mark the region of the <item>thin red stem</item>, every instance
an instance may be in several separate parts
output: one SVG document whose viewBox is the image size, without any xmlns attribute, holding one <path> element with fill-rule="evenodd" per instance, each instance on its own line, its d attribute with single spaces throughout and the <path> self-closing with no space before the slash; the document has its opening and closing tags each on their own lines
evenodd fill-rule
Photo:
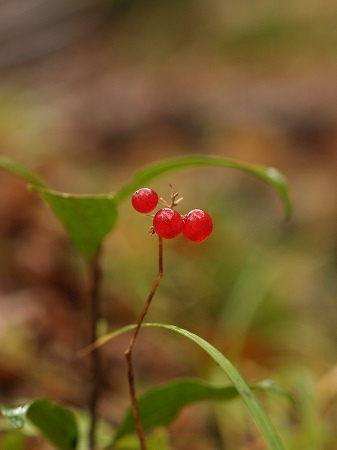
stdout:
<svg viewBox="0 0 337 450">
<path fill-rule="evenodd" d="M 136 396 L 132 356 L 135 343 L 142 324 L 163 274 L 163 239 L 158 236 L 159 241 L 158 262 L 158 272 L 155 279 L 148 297 L 145 303 L 137 321 L 137 324 L 132 336 L 128 347 L 124 354 L 126 358 L 129 392 L 136 428 L 141 450 L 146 450 L 146 444 L 143 427 L 142 426 L 138 404 Z"/>
</svg>

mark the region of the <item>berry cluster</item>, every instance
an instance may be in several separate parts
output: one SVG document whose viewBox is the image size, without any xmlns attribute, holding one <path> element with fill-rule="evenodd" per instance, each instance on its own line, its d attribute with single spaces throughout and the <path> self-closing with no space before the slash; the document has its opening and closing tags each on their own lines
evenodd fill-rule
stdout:
<svg viewBox="0 0 337 450">
<path fill-rule="evenodd" d="M 178 193 L 171 195 L 171 204 L 167 204 L 164 200 L 160 199 L 155 191 L 149 188 L 141 188 L 134 193 L 131 201 L 132 205 L 136 211 L 144 214 L 148 214 L 155 209 L 160 201 L 164 204 L 164 208 L 158 210 L 153 217 L 153 224 L 150 229 L 151 233 L 157 233 L 161 238 L 170 239 L 176 237 L 181 233 L 188 239 L 194 242 L 202 242 L 212 233 L 213 227 L 212 219 L 208 213 L 200 209 L 194 209 L 185 215 L 180 214 L 173 208 L 178 204 L 181 199 L 177 199 Z"/>
</svg>

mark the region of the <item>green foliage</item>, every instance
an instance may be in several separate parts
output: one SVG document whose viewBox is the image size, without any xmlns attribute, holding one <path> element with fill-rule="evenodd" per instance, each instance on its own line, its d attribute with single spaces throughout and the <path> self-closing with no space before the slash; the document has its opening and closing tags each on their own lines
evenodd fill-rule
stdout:
<svg viewBox="0 0 337 450">
<path fill-rule="evenodd" d="M 239 393 L 234 385 L 230 385 L 222 387 L 216 386 L 202 380 L 193 378 L 180 378 L 166 384 L 149 389 L 138 398 L 138 403 L 142 420 L 142 424 L 145 431 L 149 431 L 156 427 L 167 425 L 173 421 L 183 407 L 201 401 L 228 401 L 238 397 Z M 123 420 L 117 430 L 113 443 L 115 444 L 120 438 L 129 433 L 135 432 L 135 426 L 131 408 L 129 408 Z M 250 386 L 250 389 L 266 391 L 276 393 L 290 399 L 289 394 L 283 390 L 283 388 L 268 380 L 264 380 L 254 385 Z"/>
<path fill-rule="evenodd" d="M 74 450 L 76 449 L 78 437 L 77 426 L 74 415 L 71 411 L 65 409 L 57 404 L 52 404 L 48 399 L 41 399 L 31 403 L 27 413 L 27 418 L 40 430 L 42 434 L 60 450 Z"/>
<path fill-rule="evenodd" d="M 117 209 L 115 200 L 113 194 L 91 196 L 87 195 L 77 195 L 57 192 L 47 189 L 33 186 L 33 189 L 37 191 L 40 195 L 51 208 L 56 216 L 65 227 L 74 243 L 86 259 L 93 259 L 107 233 L 113 228 L 117 221 Z"/>
<path fill-rule="evenodd" d="M 78 195 L 53 191 L 39 177 L 20 164 L 5 157 L 0 157 L 0 168 L 14 174 L 29 183 L 31 190 L 36 191 L 49 206 L 68 232 L 73 242 L 86 260 L 93 260 L 101 247 L 104 238 L 117 224 L 119 205 L 130 197 L 136 189 L 147 184 L 153 179 L 170 171 L 199 167 L 213 167 L 237 170 L 254 176 L 274 188 L 282 201 L 287 218 L 291 212 L 291 205 L 286 180 L 276 169 L 267 167 L 243 163 L 232 159 L 215 156 L 194 155 L 186 157 L 174 158 L 157 162 L 140 170 L 133 178 L 114 193 L 98 195 Z M 233 385 L 219 388 L 198 380 L 180 380 L 145 392 L 139 399 L 142 421 L 146 430 L 165 425 L 172 421 L 182 407 L 194 402 L 204 400 L 228 400 L 238 396 L 245 402 L 270 448 L 274 450 L 282 450 L 284 447 L 275 429 L 252 390 L 257 389 L 278 393 L 284 396 L 289 396 L 279 386 L 266 382 L 259 385 L 249 386 L 229 360 L 208 342 L 187 330 L 172 325 L 160 324 L 143 324 L 147 327 L 160 327 L 172 331 L 188 338 L 209 354 L 214 361 L 220 366 Z M 52 404 L 49 400 L 36 400 L 17 407 L 2 406 L 1 411 L 15 429 L 21 429 L 28 419 L 44 436 L 60 450 L 75 450 L 79 439 L 79 433 L 73 413 L 56 404 Z M 129 410 L 117 430 L 112 445 L 119 444 L 126 435 L 134 431 L 134 424 Z M 133 324 L 102 337 L 95 346 L 98 346 L 115 336 L 134 328 Z M 131 442 L 130 447 L 125 440 L 122 448 L 138 448 Z M 166 440 L 161 437 L 163 444 L 161 448 L 165 448 Z"/>
<path fill-rule="evenodd" d="M 209 354 L 212 358 L 223 370 L 232 383 L 238 395 L 243 399 L 266 440 L 270 449 L 277 450 L 285 449 L 274 427 L 268 418 L 264 410 L 253 393 L 251 389 L 237 370 L 226 357 L 222 354 L 213 346 L 202 338 L 186 330 L 176 326 L 167 324 L 149 323 L 144 323 L 141 327 L 158 327 L 170 330 L 188 338 Z M 145 410 L 145 416 L 149 422 L 154 419 L 155 425 L 166 425 L 167 418 L 166 414 L 174 416 L 180 408 L 181 399 L 177 394 L 176 401 L 171 406 L 171 410 L 162 415 L 163 422 L 161 423 L 158 414 L 158 422 L 153 411 L 151 411 L 152 407 L 146 400 L 147 395 L 143 401 L 143 406 Z M 95 348 L 105 343 L 115 337 L 127 331 L 134 329 L 136 325 L 129 325 L 102 336 L 96 343 Z M 291 398 L 288 394 L 280 388 L 278 390 L 274 384 L 266 383 L 260 386 L 261 389 L 264 385 L 264 390 L 269 390 L 280 393 Z M 121 424 L 122 431 L 118 430 L 117 435 L 123 435 L 127 432 L 131 432 L 131 420 L 127 425 Z M 209 399 L 214 399 L 214 390 L 208 390 Z M 179 393 L 180 388 L 179 383 L 176 387 L 170 388 L 172 393 L 176 388 Z M 226 395 L 233 395 L 229 390 Z"/>
<path fill-rule="evenodd" d="M 100 247 L 104 237 L 113 229 L 117 222 L 118 210 L 118 205 L 130 197 L 133 192 L 153 179 L 170 171 L 198 167 L 213 167 L 234 169 L 252 175 L 265 182 L 274 188 L 282 200 L 287 218 L 291 212 L 291 205 L 286 181 L 282 174 L 274 168 L 244 163 L 232 159 L 215 156 L 192 155 L 187 157 L 173 158 L 157 162 L 144 168 L 135 174 L 133 178 L 114 193 L 98 195 L 78 195 L 55 191 L 49 188 L 39 177 L 17 162 L 4 157 L 0 157 L 0 167 L 18 176 L 29 183 L 32 190 L 37 191 L 42 198 L 51 208 L 68 232 L 75 245 L 86 259 L 92 259 Z"/>
<path fill-rule="evenodd" d="M 39 429 L 42 434 L 60 450 L 75 450 L 77 445 L 78 435 L 77 426 L 74 415 L 71 411 L 65 409 L 59 405 L 47 399 L 40 399 L 18 406 L 1 406 L 1 412 L 15 429 L 22 429 L 25 425 L 27 420 Z"/>
</svg>

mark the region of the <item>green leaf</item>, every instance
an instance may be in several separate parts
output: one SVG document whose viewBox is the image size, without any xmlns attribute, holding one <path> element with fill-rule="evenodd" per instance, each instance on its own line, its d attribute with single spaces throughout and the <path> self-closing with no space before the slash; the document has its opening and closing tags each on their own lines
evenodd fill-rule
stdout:
<svg viewBox="0 0 337 450">
<path fill-rule="evenodd" d="M 204 400 L 229 400 L 239 395 L 234 386 L 228 386 L 221 388 L 213 386 L 206 382 L 200 380 L 184 378 L 186 379 L 179 379 L 169 383 L 149 389 L 138 398 L 138 405 L 144 431 L 148 431 L 159 426 L 165 426 L 172 422 L 183 407 L 196 402 Z M 131 408 L 129 408 L 114 437 L 114 443 L 126 434 L 135 432 L 135 425 Z"/>
<path fill-rule="evenodd" d="M 73 413 L 56 404 L 47 399 L 40 399 L 18 406 L 1 406 L 1 412 L 3 416 L 7 418 L 11 425 L 16 429 L 23 428 L 28 420 L 52 443 L 60 450 L 75 450 L 77 445 L 78 435 L 77 425 Z"/>
<path fill-rule="evenodd" d="M 27 412 L 27 417 L 41 432 L 44 436 L 60 450 L 75 450 L 77 446 L 78 433 L 77 426 L 74 415 L 71 411 L 67 410 L 56 404 L 52 404 L 48 399 L 43 399 L 32 402 Z"/>
<path fill-rule="evenodd" d="M 131 181 L 123 186 L 116 194 L 116 201 L 120 202 L 130 197 L 134 191 L 143 186 L 149 181 L 169 171 L 186 168 L 201 167 L 210 167 L 231 168 L 255 176 L 268 184 L 274 188 L 283 202 L 286 216 L 289 217 L 291 213 L 291 204 L 286 179 L 278 170 L 272 167 L 268 167 L 241 162 L 234 159 L 217 156 L 197 155 L 166 159 L 146 167 L 137 172 Z"/>
<path fill-rule="evenodd" d="M 38 192 L 43 199 L 49 204 L 55 214 L 65 227 L 76 246 L 87 259 L 92 259 L 95 255 L 104 237 L 113 227 L 116 223 L 117 219 L 117 211 L 115 199 L 113 194 L 91 195 L 79 195 L 53 191 L 35 174 L 22 165 L 6 157 L 0 157 L 0 168 L 16 175 L 31 184 L 31 189 Z"/>
<path fill-rule="evenodd" d="M 33 186 L 32 189 L 38 192 L 42 199 L 47 202 L 55 214 L 67 230 L 74 243 L 83 255 L 90 260 L 94 257 L 100 246 L 103 239 L 106 235 L 114 226 L 117 220 L 117 209 L 115 200 L 113 194 L 97 195 L 77 195 L 53 191 L 49 189 Z"/>
<path fill-rule="evenodd" d="M 264 410 L 248 385 L 237 370 L 224 355 L 223 355 L 214 347 L 209 343 L 200 337 L 186 330 L 173 325 L 161 324 L 152 324 L 152 326 L 157 326 L 171 330 L 188 338 L 198 345 L 210 355 L 213 359 L 224 371 L 235 387 L 247 406 L 260 429 L 271 450 L 284 450 L 284 447 L 274 427 L 267 416 Z M 145 324 L 145 326 L 151 326 L 151 324 Z"/>
<path fill-rule="evenodd" d="M 4 156 L 0 156 L 0 168 L 9 172 L 21 178 L 25 181 L 34 185 L 42 187 L 47 187 L 46 183 L 39 177 L 34 173 L 30 171 L 24 166 L 13 160 L 9 158 Z"/>
<path fill-rule="evenodd" d="M 176 417 L 182 408 L 190 404 L 206 400 L 228 401 L 238 397 L 240 392 L 232 385 L 221 387 L 215 386 L 205 381 L 193 378 L 182 378 L 150 389 L 138 397 L 138 404 L 144 431 L 148 431 L 156 427 L 165 426 L 172 422 Z M 118 441 L 123 436 L 136 431 L 135 426 L 132 409 L 128 408 L 124 418 L 117 430 L 116 434 L 114 438 L 114 443 Z M 250 386 L 251 389 L 256 390 L 271 391 L 289 398 L 289 394 L 270 380 L 264 380 L 254 385 Z"/>
<path fill-rule="evenodd" d="M 186 337 L 195 343 L 210 355 L 217 364 L 221 367 L 228 377 L 239 394 L 246 404 L 271 450 L 284 450 L 284 447 L 274 427 L 267 416 L 263 408 L 250 388 L 238 371 L 225 356 L 209 343 L 200 337 L 186 330 L 173 325 L 153 323 L 145 323 L 141 327 L 158 327 L 170 330 Z M 127 331 L 135 328 L 135 325 L 130 325 L 114 331 L 104 336 L 96 342 L 95 348 L 101 345 L 114 337 Z"/>
</svg>

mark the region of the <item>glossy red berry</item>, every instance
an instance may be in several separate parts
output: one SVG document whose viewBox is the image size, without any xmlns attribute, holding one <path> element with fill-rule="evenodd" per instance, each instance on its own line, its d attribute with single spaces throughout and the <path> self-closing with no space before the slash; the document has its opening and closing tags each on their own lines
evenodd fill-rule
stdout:
<svg viewBox="0 0 337 450">
<path fill-rule="evenodd" d="M 182 232 L 185 237 L 190 240 L 194 242 L 201 242 L 205 240 L 212 232 L 213 228 L 213 224 L 212 219 L 208 213 L 200 209 L 194 209 L 187 214 L 184 218 L 184 224 Z"/>
<path fill-rule="evenodd" d="M 133 208 L 137 211 L 145 214 L 150 212 L 155 209 L 159 201 L 157 193 L 153 189 L 147 188 L 141 188 L 136 191 L 133 195 L 131 200 Z"/>
<path fill-rule="evenodd" d="M 183 228 L 184 223 L 182 217 L 178 212 L 171 208 L 163 208 L 158 211 L 155 215 L 153 221 L 153 227 L 155 232 L 161 237 L 166 239 L 170 239 L 175 237 L 181 233 Z"/>
</svg>

